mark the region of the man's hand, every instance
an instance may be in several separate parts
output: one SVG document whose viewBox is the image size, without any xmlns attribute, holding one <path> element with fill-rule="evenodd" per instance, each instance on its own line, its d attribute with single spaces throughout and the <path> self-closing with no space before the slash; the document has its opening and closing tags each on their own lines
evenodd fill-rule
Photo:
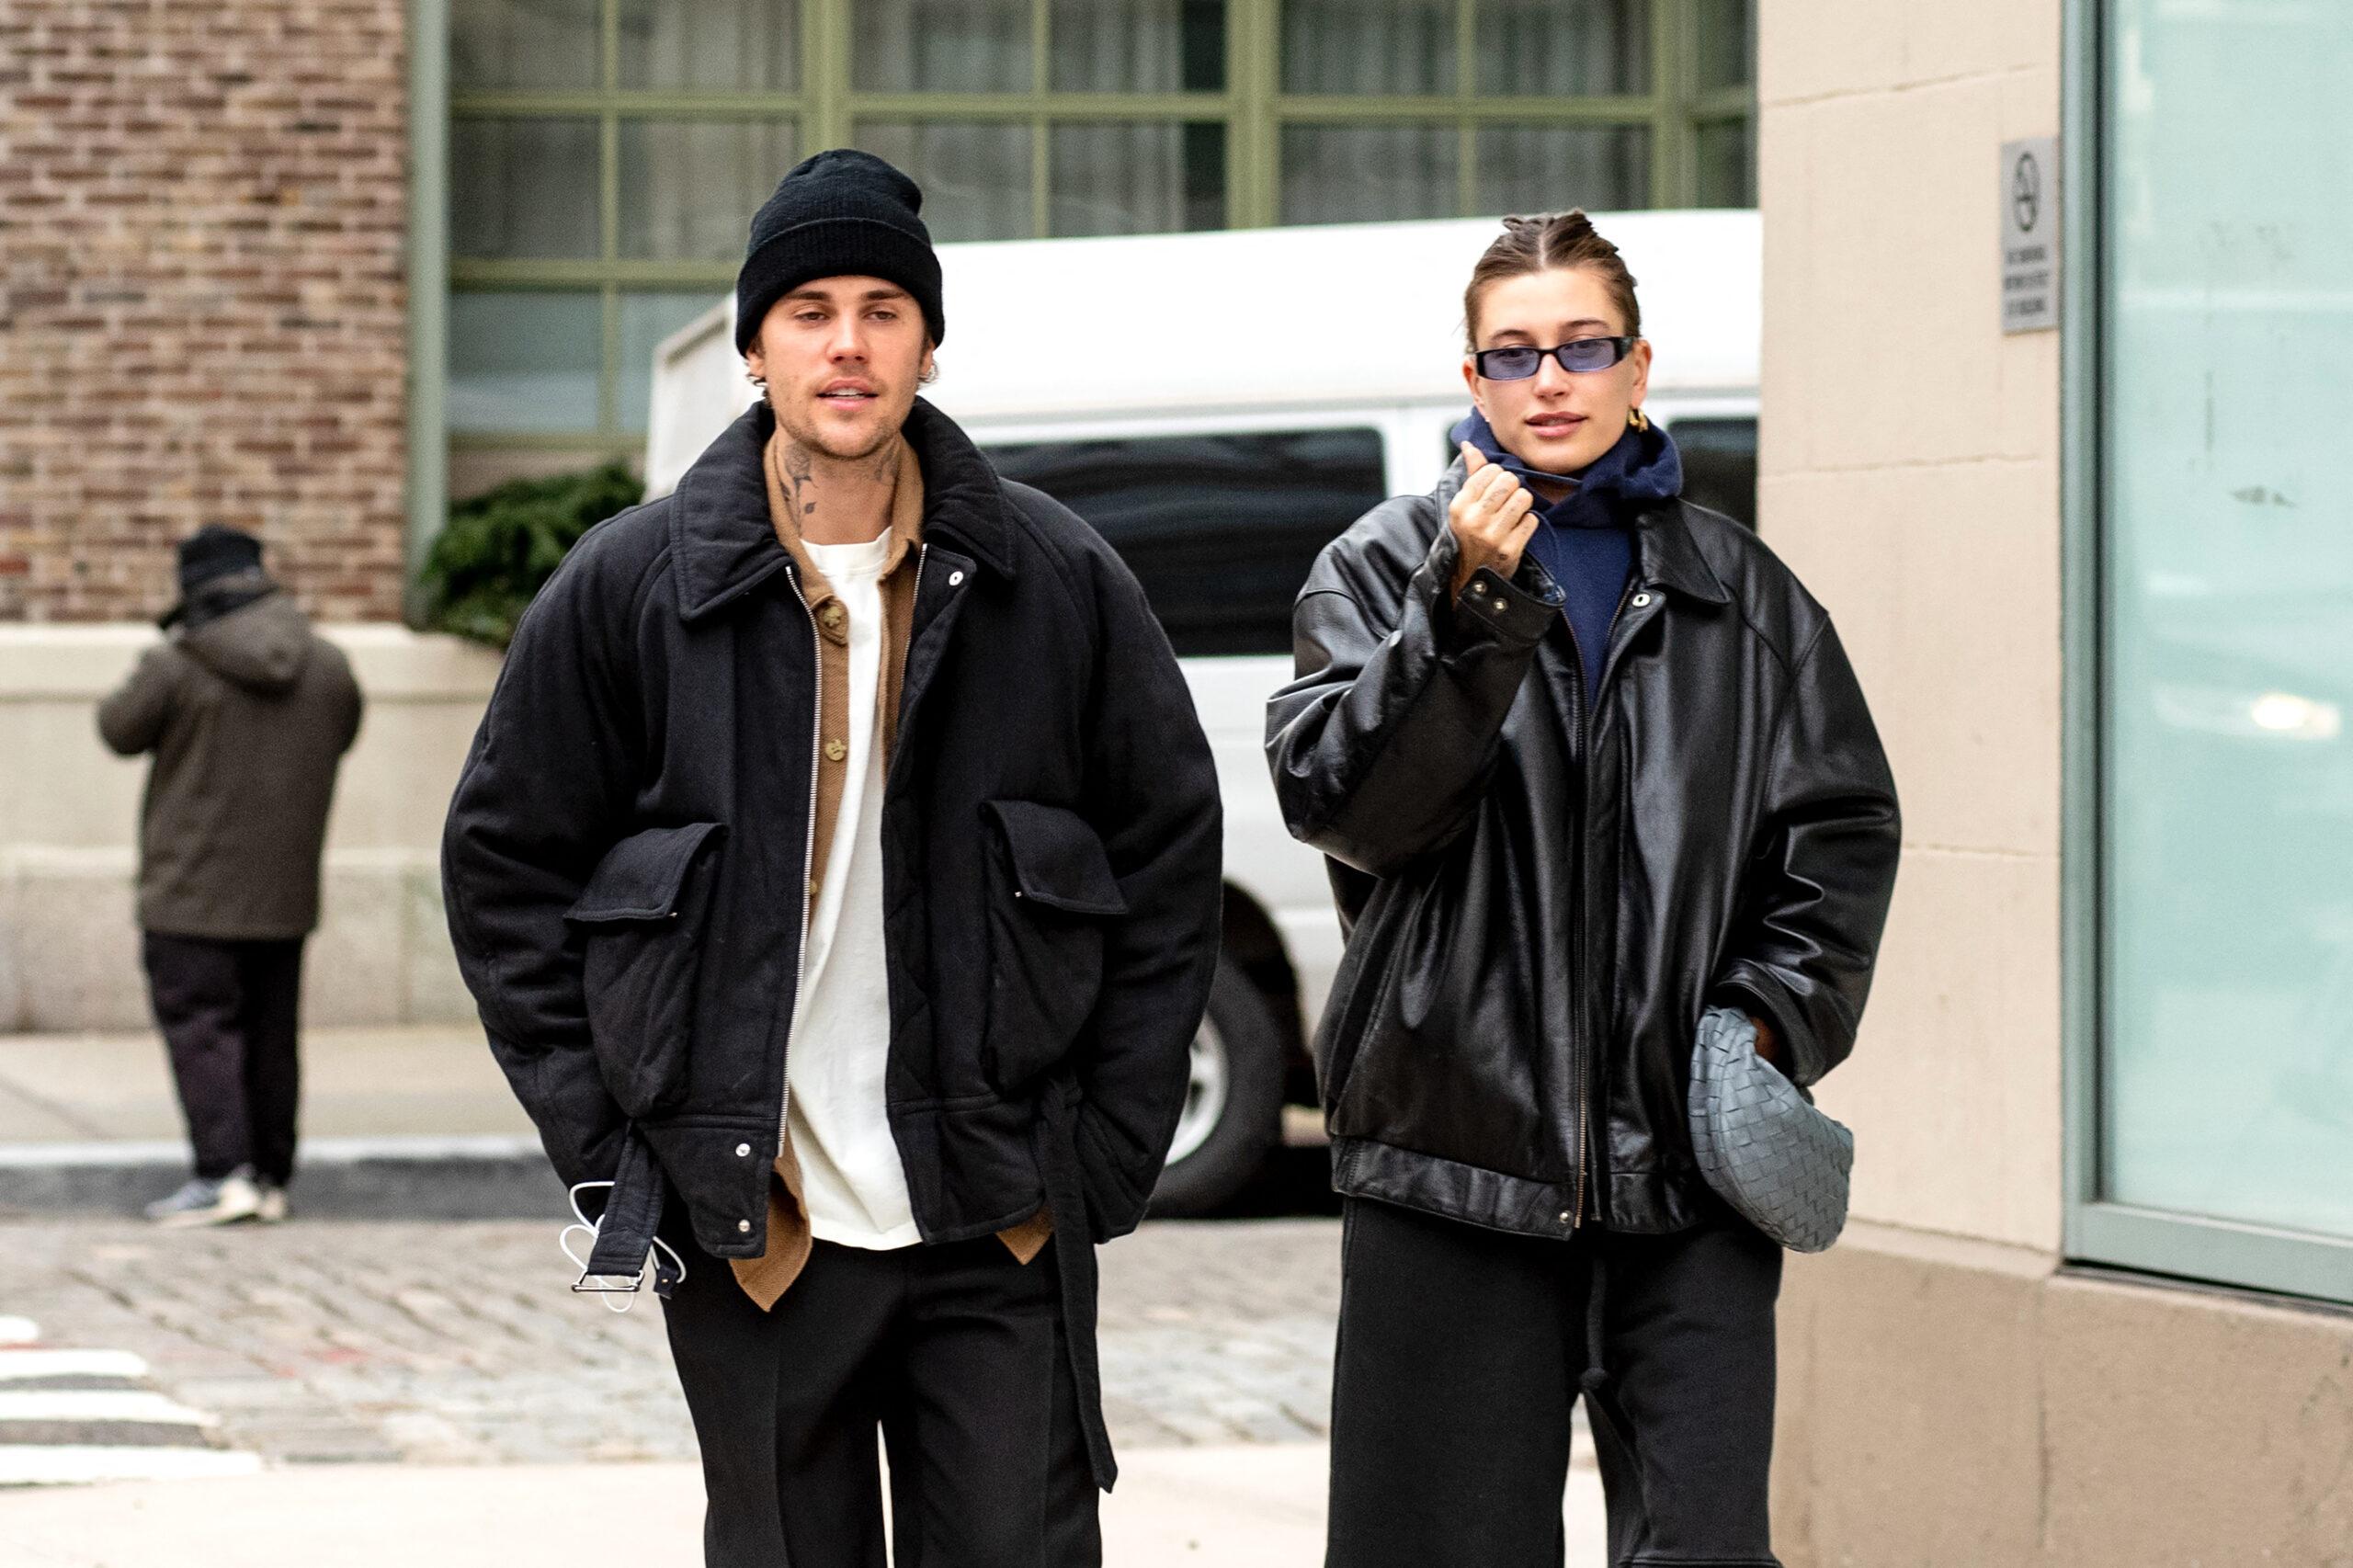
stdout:
<svg viewBox="0 0 2353 1568">
<path fill-rule="evenodd" d="M 1769 1022 L 1755 1015 L 1748 1016 L 1756 1031 L 1756 1054 L 1762 1060 L 1780 1068 L 1779 1041 Z"/>
<path fill-rule="evenodd" d="M 1472 576 L 1484 565 L 1508 579 L 1514 573 L 1540 519 L 1532 511 L 1535 496 L 1515 475 L 1490 461 L 1467 441 L 1461 446 L 1469 469 L 1465 482 L 1449 506 L 1449 524 L 1457 540 L 1460 553 L 1451 590 L 1458 597 Z"/>
</svg>

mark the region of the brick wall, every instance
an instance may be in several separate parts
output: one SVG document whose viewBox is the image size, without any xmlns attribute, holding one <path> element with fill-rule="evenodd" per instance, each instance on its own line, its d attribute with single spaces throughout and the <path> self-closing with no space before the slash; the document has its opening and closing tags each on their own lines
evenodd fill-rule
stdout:
<svg viewBox="0 0 2353 1568">
<path fill-rule="evenodd" d="M 268 563 L 317 616 L 348 620 L 398 618 L 403 580 L 406 176 L 403 0 L 0 0 L 0 619 L 80 620 L 145 618 L 171 602 L 173 543 L 208 520 L 250 528 L 265 540 Z"/>
</svg>

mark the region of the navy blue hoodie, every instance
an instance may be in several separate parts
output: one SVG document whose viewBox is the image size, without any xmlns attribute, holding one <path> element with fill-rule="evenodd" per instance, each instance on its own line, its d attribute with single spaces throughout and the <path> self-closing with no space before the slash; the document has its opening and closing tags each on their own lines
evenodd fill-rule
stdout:
<svg viewBox="0 0 2353 1568">
<path fill-rule="evenodd" d="M 1527 483 L 1531 479 L 1573 486 L 1566 497 L 1543 511 L 1527 550 L 1567 596 L 1563 609 L 1575 637 L 1589 699 L 1597 688 L 1609 631 L 1633 568 L 1633 519 L 1641 506 L 1679 494 L 1683 479 L 1678 451 L 1661 426 L 1640 431 L 1630 425 L 1618 442 L 1579 473 L 1563 475 L 1536 471 L 1502 448 L 1485 416 L 1474 409 L 1449 432 L 1455 444 L 1468 440 L 1487 458 Z"/>
</svg>

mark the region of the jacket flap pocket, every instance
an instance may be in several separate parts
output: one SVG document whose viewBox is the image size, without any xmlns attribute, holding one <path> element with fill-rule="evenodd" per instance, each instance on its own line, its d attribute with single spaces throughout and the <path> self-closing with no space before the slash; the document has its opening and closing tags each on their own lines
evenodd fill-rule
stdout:
<svg viewBox="0 0 2353 1568">
<path fill-rule="evenodd" d="M 597 865 L 580 898 L 566 913 L 566 919 L 585 923 L 636 921 L 667 918 L 676 915 L 686 873 L 704 842 L 723 829 L 718 823 L 699 823 L 642 831 L 616 843 Z"/>
<path fill-rule="evenodd" d="M 995 801 L 984 805 L 1004 830 L 1019 896 L 1055 909 L 1084 915 L 1123 915 L 1129 908 L 1114 878 L 1100 837 L 1080 815 L 1066 808 L 1029 801 Z"/>
</svg>

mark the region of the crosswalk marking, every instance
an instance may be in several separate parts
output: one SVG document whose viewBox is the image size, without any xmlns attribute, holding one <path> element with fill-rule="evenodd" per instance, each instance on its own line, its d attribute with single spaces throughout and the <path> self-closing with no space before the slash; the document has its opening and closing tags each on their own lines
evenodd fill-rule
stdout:
<svg viewBox="0 0 2353 1568">
<path fill-rule="evenodd" d="M 17 1348 L 0 1353 L 0 1389 L 15 1382 L 71 1377 L 133 1381 L 145 1379 L 149 1369 L 143 1358 L 129 1352 L 116 1350 L 62 1348 Z"/>
<path fill-rule="evenodd" d="M 115 1480 L 172 1479 L 253 1473 L 262 1467 L 258 1454 L 217 1447 L 218 1416 L 182 1403 L 147 1384 L 149 1367 L 140 1357 L 121 1350 L 40 1346 L 39 1326 L 22 1318 L 0 1318 L 0 1487 L 79 1483 Z"/>
</svg>

